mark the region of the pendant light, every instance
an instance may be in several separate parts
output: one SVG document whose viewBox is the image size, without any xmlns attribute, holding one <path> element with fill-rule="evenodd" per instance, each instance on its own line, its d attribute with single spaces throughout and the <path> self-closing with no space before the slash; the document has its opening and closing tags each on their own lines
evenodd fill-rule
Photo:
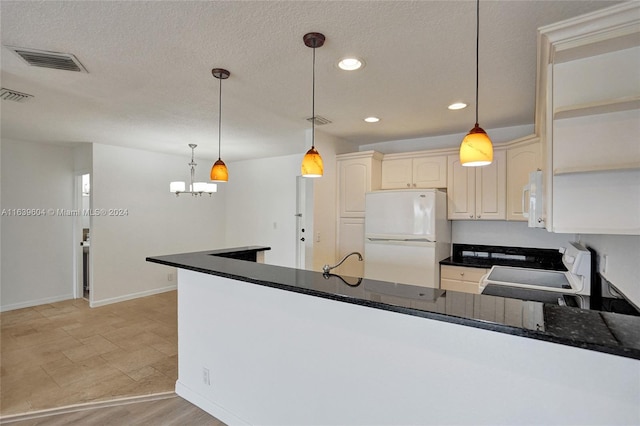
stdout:
<svg viewBox="0 0 640 426">
<path fill-rule="evenodd" d="M 323 162 L 321 156 L 314 146 L 315 140 L 315 55 L 315 49 L 324 45 L 325 37 L 322 33 L 308 33 L 303 36 L 304 45 L 313 49 L 313 61 L 312 84 L 312 115 L 311 119 L 312 127 L 312 145 L 311 147 L 304 157 L 301 166 L 301 173 L 303 177 L 312 177 L 310 178 L 321 177 L 323 174 Z"/>
<path fill-rule="evenodd" d="M 491 164 L 493 160 L 493 148 L 492 143 L 488 135 L 478 124 L 478 103 L 479 59 L 479 0 L 477 0 L 476 23 L 476 102 L 475 108 L 476 120 L 474 128 L 470 130 L 461 143 L 459 153 L 460 161 L 463 166 L 483 166 Z"/>
<path fill-rule="evenodd" d="M 222 98 L 222 80 L 229 78 L 230 72 L 227 70 L 219 68 L 214 68 L 212 71 L 212 75 L 220 81 L 219 90 L 219 107 L 218 134 L 219 150 L 218 148 L 219 157 L 211 169 L 210 176 L 211 181 L 216 182 L 228 182 L 228 171 L 226 165 L 221 159 L 221 120 Z"/>
</svg>

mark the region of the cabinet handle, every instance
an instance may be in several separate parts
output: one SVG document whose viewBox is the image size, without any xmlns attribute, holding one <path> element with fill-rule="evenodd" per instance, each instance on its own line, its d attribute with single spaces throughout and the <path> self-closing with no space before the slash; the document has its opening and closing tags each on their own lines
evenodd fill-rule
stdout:
<svg viewBox="0 0 640 426">
<path fill-rule="evenodd" d="M 471 218 L 475 217 L 473 215 L 469 215 L 469 218 L 473 219 Z"/>
<path fill-rule="evenodd" d="M 416 188 L 417 187 L 416 183 L 413 183 L 413 187 Z"/>
<path fill-rule="evenodd" d="M 480 219 L 481 217 L 481 215 L 478 215 L 477 218 Z"/>
<path fill-rule="evenodd" d="M 410 183 L 407 183 L 407 187 L 410 188 Z"/>
<path fill-rule="evenodd" d="M 464 272 L 461 272 L 460 275 L 463 276 L 464 276 Z"/>
</svg>

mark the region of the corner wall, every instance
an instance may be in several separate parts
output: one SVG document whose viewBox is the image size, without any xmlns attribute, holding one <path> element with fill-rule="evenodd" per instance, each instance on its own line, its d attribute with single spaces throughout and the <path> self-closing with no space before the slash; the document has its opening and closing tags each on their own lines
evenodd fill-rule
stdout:
<svg viewBox="0 0 640 426">
<path fill-rule="evenodd" d="M 580 234 L 580 241 L 583 245 L 593 248 L 598 254 L 600 258 L 600 266 L 603 267 L 603 257 L 607 256 L 605 270 L 601 272 L 605 279 L 611 283 L 625 295 L 636 307 L 640 307 L 640 236 L 614 235 L 592 235 Z"/>
<path fill-rule="evenodd" d="M 306 150 L 301 138 L 300 154 L 243 161 L 228 164 L 230 177 L 228 183 L 224 184 L 226 195 L 226 228 L 225 241 L 227 247 L 250 245 L 263 245 L 272 247 L 270 251 L 265 252 L 265 262 L 274 265 L 296 267 L 296 177 L 300 175 L 300 164 Z M 306 225 L 307 243 L 307 254 L 311 254 L 313 260 L 307 263 L 307 269 L 320 270 L 325 263 L 335 262 L 336 208 L 336 154 L 341 153 L 348 149 L 345 142 L 316 130 L 315 144 L 323 159 L 324 173 L 322 178 L 312 179 L 313 189 L 312 194 L 307 194 L 308 200 L 313 202 L 313 213 Z M 310 132 L 305 136 L 310 146 Z M 315 237 L 319 232 L 321 237 L 319 242 Z"/>
<path fill-rule="evenodd" d="M 286 156 L 236 162 L 228 164 L 229 182 L 222 184 L 226 192 L 225 246 L 230 247 L 253 245 L 270 246 L 271 250 L 265 252 L 265 263 L 282 266 L 295 267 L 296 239 L 296 178 L 300 173 L 301 155 Z"/>
<path fill-rule="evenodd" d="M 1 147 L 1 204 L 5 214 L 1 218 L 1 285 L 0 290 L 1 302 L 0 311 L 10 310 L 73 298 L 73 225 L 74 217 L 54 215 L 49 209 L 73 209 L 73 149 L 66 147 L 3 139 Z M 33 216 L 13 215 L 14 209 L 32 209 L 40 215 Z"/>
</svg>

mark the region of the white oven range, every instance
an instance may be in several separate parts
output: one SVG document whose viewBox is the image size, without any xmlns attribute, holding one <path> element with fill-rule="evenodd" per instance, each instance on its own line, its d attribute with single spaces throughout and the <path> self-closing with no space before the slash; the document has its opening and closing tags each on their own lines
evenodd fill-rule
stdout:
<svg viewBox="0 0 640 426">
<path fill-rule="evenodd" d="M 591 252 L 578 243 L 570 242 L 567 246 L 560 249 L 563 254 L 562 261 L 566 268 L 566 272 L 561 271 L 503 266 L 493 266 L 487 275 L 482 277 L 480 284 L 481 291 L 489 285 L 496 285 L 548 292 L 557 293 L 562 305 L 562 295 L 573 295 L 580 299 L 580 306 L 588 306 L 588 299 L 580 296 L 589 296 L 591 291 Z"/>
</svg>

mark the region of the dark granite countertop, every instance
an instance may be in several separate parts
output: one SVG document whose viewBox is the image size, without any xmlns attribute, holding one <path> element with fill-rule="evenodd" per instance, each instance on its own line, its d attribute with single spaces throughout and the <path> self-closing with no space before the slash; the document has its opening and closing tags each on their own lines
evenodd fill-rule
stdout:
<svg viewBox="0 0 640 426">
<path fill-rule="evenodd" d="M 640 360 L 640 317 L 554 305 L 549 303 L 483 294 L 470 294 L 353 277 L 341 277 L 336 275 L 245 261 L 222 256 L 231 252 L 261 248 L 256 246 L 223 250 L 216 250 L 160 256 L 148 257 L 147 261 L 275 288 L 358 305 L 524 337 L 592 350 Z"/>
<path fill-rule="evenodd" d="M 562 255 L 558 250 L 552 249 L 527 248 L 517 247 L 494 246 L 462 244 L 453 244 L 452 249 L 452 256 L 441 261 L 440 265 L 446 265 L 470 267 L 485 268 L 490 268 L 495 265 L 539 269 L 566 271 L 566 269 L 562 262 Z"/>
</svg>

